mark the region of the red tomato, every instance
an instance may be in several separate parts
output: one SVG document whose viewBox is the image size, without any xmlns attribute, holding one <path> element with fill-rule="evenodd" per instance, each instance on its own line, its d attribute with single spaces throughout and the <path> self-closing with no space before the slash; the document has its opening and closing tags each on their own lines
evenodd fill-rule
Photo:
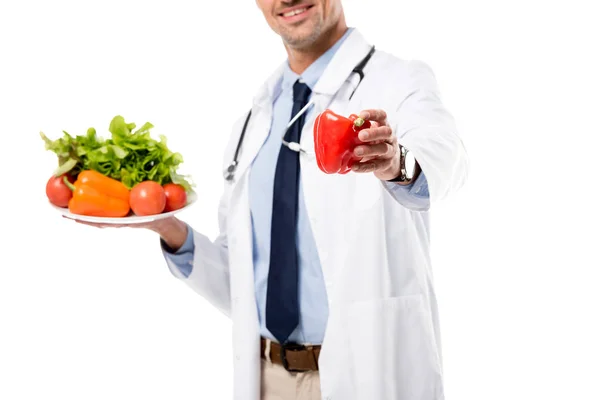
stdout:
<svg viewBox="0 0 600 400">
<path fill-rule="evenodd" d="M 130 206 L 133 212 L 138 216 L 153 215 L 162 213 L 166 204 L 166 197 L 165 192 L 161 185 L 153 181 L 146 181 L 139 183 L 132 188 L 130 194 Z"/>
<path fill-rule="evenodd" d="M 187 202 L 187 195 L 185 189 L 181 185 L 173 183 L 168 183 L 163 186 L 165 192 L 166 198 L 166 206 L 164 211 L 167 212 L 177 210 L 185 206 Z"/>
<path fill-rule="evenodd" d="M 46 194 L 50 202 L 54 205 L 58 207 L 68 207 L 69 200 L 72 198 L 72 190 L 67 186 L 65 184 L 63 180 L 64 174 L 59 177 L 52 175 L 47 182 L 46 189 Z M 69 182 L 74 183 L 75 179 L 70 175 L 66 175 Z"/>
</svg>

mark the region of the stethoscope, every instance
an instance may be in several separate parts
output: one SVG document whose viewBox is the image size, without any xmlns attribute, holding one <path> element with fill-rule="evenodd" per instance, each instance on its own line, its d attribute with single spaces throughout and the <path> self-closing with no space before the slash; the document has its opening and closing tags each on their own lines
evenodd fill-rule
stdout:
<svg viewBox="0 0 600 400">
<path fill-rule="evenodd" d="M 252 110 L 250 110 L 245 120 L 236 148 L 233 159 L 225 171 L 224 176 L 227 181 L 233 181 L 236 168 L 237 168 L 239 154 L 250 118 L 251 118 Z M 290 127 L 314 104 L 312 98 L 290 121 L 287 125 L 282 137 L 282 143 L 291 150 L 300 153 L 308 154 L 305 150 L 301 148 L 300 144 L 295 142 L 288 142 L 285 140 L 285 136 Z M 352 99 L 353 96 L 364 77 L 364 69 L 371 58 L 375 51 L 375 46 L 372 46 L 369 52 L 354 68 L 350 74 L 359 74 L 359 81 L 358 83 L 350 95 L 348 100 Z"/>
</svg>

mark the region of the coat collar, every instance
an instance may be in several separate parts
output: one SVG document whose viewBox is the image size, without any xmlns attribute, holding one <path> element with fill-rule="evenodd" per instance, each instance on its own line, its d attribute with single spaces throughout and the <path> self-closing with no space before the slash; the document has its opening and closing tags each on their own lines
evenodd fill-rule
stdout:
<svg viewBox="0 0 600 400">
<path fill-rule="evenodd" d="M 366 56 L 371 46 L 358 30 L 354 29 L 336 53 L 320 78 L 314 89 L 314 93 L 332 96 L 341 88 L 351 74 L 356 65 Z"/>
<path fill-rule="evenodd" d="M 370 45 L 360 32 L 355 27 L 338 49 L 313 89 L 313 93 L 332 96 L 337 92 L 348 78 L 354 68 L 366 55 L 370 49 Z M 280 64 L 265 82 L 259 89 L 254 97 L 253 102 L 254 106 L 262 108 L 270 108 L 276 95 L 281 85 L 283 74 L 287 64 L 287 60 Z"/>
</svg>

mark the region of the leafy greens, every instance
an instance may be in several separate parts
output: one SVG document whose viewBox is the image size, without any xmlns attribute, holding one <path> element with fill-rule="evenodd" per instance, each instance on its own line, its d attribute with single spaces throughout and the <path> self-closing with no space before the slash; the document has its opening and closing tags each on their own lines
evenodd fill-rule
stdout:
<svg viewBox="0 0 600 400">
<path fill-rule="evenodd" d="M 170 151 L 167 145 L 167 141 L 165 135 L 160 135 L 158 141 L 150 137 L 150 131 L 154 126 L 147 122 L 135 131 L 136 123 L 127 123 L 122 116 L 115 116 L 108 127 L 112 136 L 108 139 L 104 139 L 98 136 L 94 128 L 89 128 L 86 134 L 73 136 L 65 131 L 63 137 L 52 141 L 43 132 L 39 132 L 45 143 L 46 150 L 54 151 L 58 158 L 58 167 L 54 173 L 58 175 L 65 173 L 76 175 L 83 170 L 95 170 L 107 176 L 119 180 L 130 189 L 138 183 L 147 180 L 152 180 L 162 185 L 173 182 L 182 185 L 187 192 L 192 191 L 193 184 L 189 182 L 186 176 L 178 174 L 177 169 L 184 159 L 180 153 Z"/>
</svg>

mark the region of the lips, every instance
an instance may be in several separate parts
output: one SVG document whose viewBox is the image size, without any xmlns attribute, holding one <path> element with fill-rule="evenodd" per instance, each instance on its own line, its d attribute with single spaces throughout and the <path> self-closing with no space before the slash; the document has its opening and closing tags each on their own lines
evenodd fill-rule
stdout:
<svg viewBox="0 0 600 400">
<path fill-rule="evenodd" d="M 285 18 L 290 18 L 303 13 L 307 11 L 314 6 L 312 5 L 301 5 L 299 6 L 285 9 L 284 11 L 278 14 L 278 15 Z"/>
</svg>

